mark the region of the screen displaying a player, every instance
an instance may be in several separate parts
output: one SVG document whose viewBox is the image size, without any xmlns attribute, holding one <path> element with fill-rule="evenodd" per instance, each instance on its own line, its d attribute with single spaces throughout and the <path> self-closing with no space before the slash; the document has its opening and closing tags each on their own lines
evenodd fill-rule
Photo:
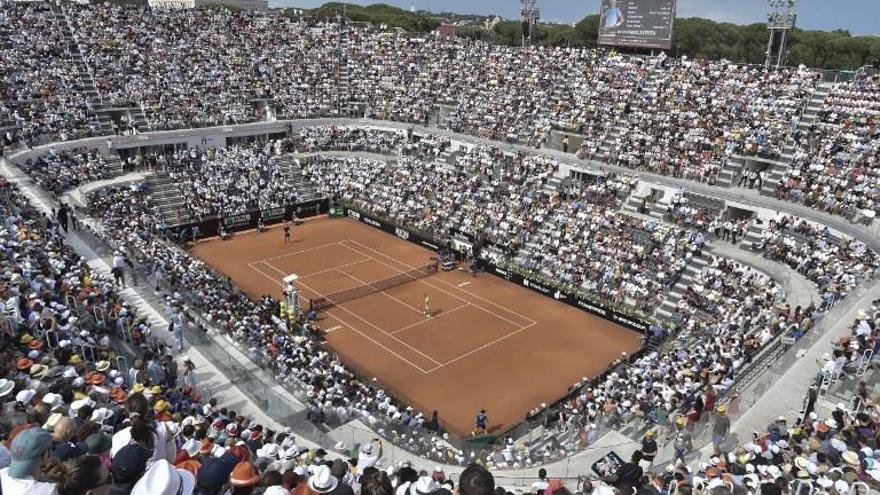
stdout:
<svg viewBox="0 0 880 495">
<path fill-rule="evenodd" d="M 601 24 L 604 29 L 614 29 L 623 25 L 624 19 L 622 12 L 618 5 L 618 0 L 604 0 L 601 15 Z"/>
</svg>

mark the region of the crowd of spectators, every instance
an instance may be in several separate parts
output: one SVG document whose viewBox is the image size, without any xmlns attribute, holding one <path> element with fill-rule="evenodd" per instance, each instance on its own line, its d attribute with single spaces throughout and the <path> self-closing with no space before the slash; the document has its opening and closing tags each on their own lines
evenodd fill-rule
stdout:
<svg viewBox="0 0 880 495">
<path fill-rule="evenodd" d="M 600 145 L 607 136 L 608 124 L 616 121 L 626 110 L 632 98 L 638 93 L 645 78 L 652 65 L 648 59 L 616 53 L 605 54 L 592 50 L 570 51 L 561 70 L 568 71 L 561 79 L 550 109 L 550 116 L 552 127 L 579 134 L 584 139 L 578 152 L 579 156 L 590 158 L 597 152 Z"/>
<path fill-rule="evenodd" d="M 842 84 L 832 89 L 826 97 L 815 122 L 808 131 L 797 134 L 795 155 L 777 190 L 777 196 L 804 204 L 830 213 L 858 217 L 865 221 L 873 219 L 880 205 L 877 201 L 878 182 L 880 178 L 880 131 L 877 126 L 880 121 L 880 76 L 873 76 Z"/>
<path fill-rule="evenodd" d="M 728 157 L 734 154 L 756 155 L 768 158 L 777 158 L 798 120 L 800 113 L 816 82 L 816 72 L 803 69 L 783 69 L 769 73 L 762 68 L 738 65 L 725 61 L 690 60 L 684 57 L 680 59 L 663 58 L 654 74 L 653 85 L 632 98 L 618 123 L 619 134 L 611 140 L 610 160 L 620 165 L 661 174 L 713 183 Z"/>
<path fill-rule="evenodd" d="M 538 47 L 527 50 L 429 34 L 417 37 L 346 25 L 348 56 L 335 54 L 340 25 L 251 12 L 200 10 L 167 11 L 103 5 L 54 7 L 38 2 L 3 4 L 3 30 L 12 34 L 0 50 L 4 81 L 0 117 L 16 128 L 16 138 L 32 144 L 48 139 L 69 139 L 99 132 L 94 100 L 86 92 L 93 77 L 100 102 L 143 109 L 149 126 L 159 129 L 241 123 L 273 117 L 298 118 L 338 115 L 336 69 L 343 62 L 347 83 L 346 97 L 363 105 L 367 116 L 427 124 L 439 105 L 449 105 L 447 124 L 454 131 L 541 147 L 554 127 L 584 136 L 579 156 L 593 157 L 604 140 L 610 145 L 608 161 L 633 168 L 711 183 L 733 153 L 778 158 L 789 139 L 797 145 L 794 162 L 781 183 L 778 195 L 822 209 L 869 219 L 875 215 L 877 76 L 839 85 L 827 97 L 816 124 L 807 132 L 792 132 L 817 79 L 816 72 L 801 68 L 773 71 L 721 61 L 639 57 L 579 48 Z"/>
<path fill-rule="evenodd" d="M 277 114 L 290 118 L 300 118 L 329 115 L 335 107 L 335 30 L 331 27 L 314 27 L 284 16 L 268 16 L 258 13 L 195 9 L 184 10 L 136 9 L 106 4 L 66 9 L 77 41 L 80 45 L 85 63 L 94 70 L 98 90 L 106 100 L 119 103 L 133 103 L 144 108 L 149 125 L 159 129 L 240 123 L 262 118 L 253 102 L 260 99 L 274 101 Z"/>
<path fill-rule="evenodd" d="M 342 151 L 356 151 L 371 152 L 381 154 L 396 154 L 407 141 L 405 133 L 358 127 L 336 126 L 317 126 L 298 129 L 293 136 L 286 140 L 290 143 L 285 146 L 300 152 L 329 151 L 337 150 Z"/>
<path fill-rule="evenodd" d="M 27 160 L 22 166 L 26 173 L 35 179 L 42 188 L 55 194 L 60 194 L 81 184 L 109 178 L 111 173 L 104 159 L 96 149 L 90 149 L 57 151 L 51 147 L 47 153 Z"/>
<path fill-rule="evenodd" d="M 347 97 L 365 108 L 367 116 L 427 124 L 437 104 L 450 106 L 447 126 L 457 131 L 539 147 L 554 127 L 585 135 L 584 152 L 594 153 L 609 124 L 620 123 L 622 131 L 614 148 L 614 159 L 631 166 L 677 174 L 709 176 L 711 167 L 732 151 L 775 157 L 815 80 L 814 72 L 803 70 L 766 71 L 729 63 L 667 58 L 650 59 L 590 49 L 551 47 L 518 48 L 433 35 L 411 36 L 345 25 L 347 56 L 336 56 L 340 25 L 258 13 L 211 10 L 162 11 L 106 5 L 68 7 L 65 11 L 86 67 L 94 71 L 99 93 L 106 101 L 142 107 L 150 124 L 158 128 L 211 125 L 260 119 L 255 101 L 271 100 L 277 115 L 290 118 L 334 115 L 337 111 L 337 68 L 344 73 Z M 27 12 L 38 21 L 32 29 L 41 36 L 60 36 L 58 29 L 44 29 L 59 21 L 47 7 L 37 5 Z M 66 51 L 57 51 L 40 62 L 70 66 Z M 14 39 L 10 47 L 20 57 L 31 58 Z M 654 83 L 648 91 L 642 87 L 649 78 Z"/>
<path fill-rule="evenodd" d="M 472 41 L 405 37 L 350 28 L 351 99 L 363 102 L 370 117 L 426 122 L 438 103 L 452 106 L 447 124 L 455 131 L 540 147 L 552 127 L 573 130 L 586 137 L 579 154 L 593 157 L 610 121 L 620 128 L 608 159 L 628 167 L 711 182 L 732 153 L 776 158 L 790 136 L 800 147 L 779 194 L 836 213 L 875 211 L 877 78 L 835 88 L 807 136 L 791 134 L 816 74 L 799 68 L 772 72 L 720 62 L 642 58 L 582 49 L 534 48 L 522 51 Z M 113 334 L 146 344 L 152 329 L 115 293 L 120 284 L 98 276 L 60 240 L 67 221 L 37 213 L 6 183 L 3 232 L 6 382 L 0 381 L 0 396 L 17 397 L 4 411 L 13 464 L 0 474 L 0 487 L 26 487 L 72 494 L 112 483 L 135 493 L 216 492 L 227 484 L 246 489 L 257 484 L 318 488 L 364 483 L 362 465 L 324 465 L 325 453 L 300 450 L 289 433 L 277 433 L 203 401 L 190 382 L 173 380 L 173 361 L 150 355 L 133 370 L 117 369 L 110 343 Z M 450 162 L 438 159 L 450 142 L 434 136 L 412 141 L 397 133 L 337 127 L 304 128 L 286 143 L 174 152 L 161 159 L 195 218 L 290 204 L 297 200 L 274 159 L 281 148 L 303 151 L 334 149 L 398 155 L 390 162 L 316 156 L 303 160 L 303 170 L 322 192 L 407 226 L 445 237 L 458 234 L 488 240 L 522 267 L 603 298 L 648 310 L 676 282 L 691 257 L 702 255 L 703 232 L 720 222 L 697 208 L 681 204 L 670 212 L 681 227 L 635 219 L 617 211 L 636 184 L 633 176 L 607 175 L 552 191 L 544 187 L 557 167 L 555 160 L 479 146 L 458 150 Z M 335 113 L 336 28 L 333 24 L 308 24 L 280 16 L 217 10 L 164 11 L 95 5 L 67 8 L 74 38 L 104 100 L 144 107 L 150 124 L 160 128 L 236 123 L 256 119 L 254 100 L 269 98 L 284 117 L 312 117 Z M 686 289 L 674 313 L 689 340 L 620 364 L 611 374 L 542 416 L 563 427 L 588 433 L 561 447 L 570 451 L 594 441 L 599 429 L 634 420 L 675 433 L 708 413 L 762 346 L 781 334 L 809 331 L 818 309 L 780 306 L 781 289 L 765 275 L 722 258 L 713 257 Z M 171 306 L 199 303 L 207 321 L 264 360 L 280 380 L 305 394 L 310 420 L 337 425 L 354 417 L 435 459 L 464 465 L 465 453 L 443 443 L 437 424 L 362 381 L 318 344 L 312 327 L 290 327 L 269 297 L 253 302 L 203 264 L 167 242 L 143 184 L 98 192 L 90 210 L 105 226 L 99 234 L 138 270 L 169 290 Z M 0 17 L 3 30 L 14 34 L 0 48 L 3 88 L 0 115 L 15 121 L 21 140 L 68 139 L 97 129 L 59 20 L 45 4 L 6 4 Z M 770 429 L 767 441 L 750 444 L 696 474 L 676 473 L 676 480 L 708 486 L 717 478 L 744 485 L 791 475 L 846 494 L 839 479 L 876 480 L 863 437 L 876 436 L 876 410 L 871 413 Z M 757 247 L 805 275 L 821 289 L 824 310 L 848 293 L 879 261 L 866 247 L 802 220 L 783 216 L 772 223 Z M 93 151 L 50 152 L 24 165 L 41 186 L 55 193 L 107 176 L 102 158 Z M 860 350 L 876 345 L 875 322 L 863 317 L 841 354 L 853 366 Z M 512 442 L 486 459 L 494 467 L 523 467 L 535 457 Z M 397 471 L 397 484 L 422 494 L 442 489 L 414 473 Z M 372 458 L 372 443 L 360 455 Z M 49 450 L 51 462 L 36 462 Z"/>
<path fill-rule="evenodd" d="M 456 152 L 452 164 L 435 159 L 434 154 L 443 148 L 430 138 L 425 145 L 414 144 L 404 147 L 403 154 L 395 163 L 384 166 L 369 160 L 347 158 L 315 157 L 303 162 L 303 170 L 324 194 L 337 198 L 403 225 L 444 237 L 460 232 L 472 238 L 482 234 L 492 243 L 516 245 L 524 230 L 541 221 L 552 197 L 540 189 L 558 166 L 554 159 L 529 155 L 509 155 L 494 147 L 478 146 Z"/>
<path fill-rule="evenodd" d="M 867 493 L 880 487 L 880 450 L 876 441 L 880 425 L 879 395 L 875 383 L 865 379 L 865 373 L 877 372 L 876 353 L 879 341 L 880 301 L 874 301 L 870 308 L 861 309 L 850 327 L 850 332 L 833 342 L 833 349 L 818 359 L 816 377 L 805 399 L 803 408 L 793 417 L 781 416 L 765 428 L 755 432 L 749 441 L 723 449 L 716 449 L 716 455 L 699 463 L 693 469 L 671 465 L 665 471 L 676 478 L 678 487 L 687 486 L 696 491 L 715 493 L 720 486 L 734 493 L 804 493 L 813 491 L 840 494 Z M 712 412 L 713 431 L 717 430 L 719 443 L 726 446 L 729 423 L 722 408 Z M 830 396 L 820 397 L 831 377 L 836 381 L 853 381 L 854 387 L 829 390 L 837 395 L 837 404 L 827 405 Z"/>
<path fill-rule="evenodd" d="M 16 139 L 34 143 L 50 139 L 66 140 L 92 134 L 100 129 L 91 111 L 92 105 L 86 93 L 78 88 L 78 68 L 70 59 L 70 47 L 56 19 L 47 4 L 36 2 L 16 3 L 4 3 L 0 10 L 0 27 L 4 34 L 4 41 L 0 46 L 0 120 L 10 123 L 16 128 Z"/>
<path fill-rule="evenodd" d="M 275 143 L 268 143 L 262 147 L 249 145 L 216 148 L 179 150 L 167 155 L 163 166 L 179 192 L 184 204 L 195 220 L 219 215 L 229 216 L 257 209 L 265 209 L 294 204 L 298 201 L 296 189 L 290 185 L 283 169 L 276 164 Z"/>
<path fill-rule="evenodd" d="M 539 147 L 546 142 L 552 129 L 564 129 L 584 137 L 578 156 L 594 157 L 604 141 L 610 149 L 602 158 L 627 167 L 712 183 L 731 155 L 744 154 L 776 159 L 790 140 L 797 144 L 794 162 L 781 183 L 778 195 L 815 207 L 868 220 L 875 215 L 877 76 L 839 85 L 827 97 L 816 124 L 808 132 L 792 132 L 817 81 L 817 72 L 798 67 L 773 71 L 721 61 L 666 57 L 648 58 L 590 49 L 551 47 L 517 48 L 428 34 L 412 36 L 346 24 L 346 57 L 337 56 L 340 24 L 253 12 L 197 9 L 174 11 L 102 5 L 54 7 L 38 2 L 3 4 L 3 30 L 13 34 L 0 50 L 4 82 L 0 118 L 16 127 L 16 139 L 31 143 L 52 139 L 67 139 L 99 132 L 95 101 L 143 110 L 149 127 L 162 129 L 239 123 L 276 118 L 300 118 L 337 115 L 346 111 L 345 98 L 357 104 L 370 117 L 428 124 L 441 113 L 451 130 Z M 88 95 L 91 78 L 95 79 L 98 101 Z M 346 90 L 338 90 L 337 72 L 342 72 Z"/>
<path fill-rule="evenodd" d="M 818 286 L 823 302 L 823 307 L 829 307 L 847 294 L 866 277 L 871 275 L 880 265 L 876 253 L 869 249 L 860 241 L 833 233 L 827 226 L 823 226 L 787 215 L 780 214 L 770 222 L 755 247 L 764 252 L 767 257 L 786 264 L 806 277 Z"/>
<path fill-rule="evenodd" d="M 542 274 L 579 291 L 584 291 L 611 302 L 630 305 L 642 311 L 650 311 L 669 287 L 675 283 L 690 257 L 702 247 L 694 243 L 690 232 L 663 224 L 626 215 L 618 211 L 619 200 L 628 196 L 636 182 L 631 176 L 611 176 L 600 177 L 593 185 L 574 184 L 564 192 L 565 199 L 529 236 L 515 256 L 515 262 L 530 271 Z"/>
</svg>

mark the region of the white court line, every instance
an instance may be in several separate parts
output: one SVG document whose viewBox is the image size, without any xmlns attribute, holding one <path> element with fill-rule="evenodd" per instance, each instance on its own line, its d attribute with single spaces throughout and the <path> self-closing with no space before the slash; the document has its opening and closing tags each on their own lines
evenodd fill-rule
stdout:
<svg viewBox="0 0 880 495">
<path fill-rule="evenodd" d="M 367 257 L 367 258 L 362 259 L 340 265 L 330 268 L 313 272 L 308 273 L 303 275 L 297 274 L 300 279 L 333 271 L 345 267 L 354 265 L 368 261 L 375 261 L 371 258 Z M 270 263 L 266 261 L 259 261 L 265 264 L 282 273 L 282 271 Z"/>
<path fill-rule="evenodd" d="M 263 263 L 278 271 L 278 270 L 264 262 L 260 261 L 255 261 L 257 262 L 252 262 L 247 265 L 251 268 L 256 271 L 265 277 L 268 278 L 279 285 L 279 286 L 283 286 L 282 282 L 272 276 L 267 274 L 255 266 L 258 263 Z M 284 272 L 279 272 L 282 273 Z"/>
<path fill-rule="evenodd" d="M 438 282 L 442 283 L 459 290 L 473 297 L 496 307 L 504 310 L 525 320 L 530 322 L 530 326 L 536 324 L 537 322 L 506 307 L 464 289 L 456 287 L 455 285 L 439 278 Z M 366 249 L 406 267 L 410 269 L 418 268 L 395 259 L 383 253 L 352 239 L 347 239 L 341 242 L 343 246 L 358 252 L 363 255 L 369 256 L 368 254 L 362 253 L 344 243 L 350 242 L 358 245 Z M 387 264 L 380 261 L 376 260 L 396 270 L 400 271 L 400 269 Z M 480 306 L 476 306 L 491 314 L 493 313 Z M 517 326 L 524 326 L 514 322 L 510 322 Z M 499 315 L 494 315 L 509 321 Z M 461 297 L 450 294 L 454 297 Z M 444 290 L 438 288 L 438 290 Z"/>
<path fill-rule="evenodd" d="M 531 323 L 527 325 L 523 325 L 498 314 L 488 309 L 478 305 L 473 305 L 485 312 L 509 323 L 520 329 L 536 325 L 535 321 L 521 315 L 503 306 L 488 300 L 445 281 L 441 280 L 438 281 L 463 292 L 471 296 L 524 319 Z M 354 243 L 411 269 L 415 269 L 418 267 L 413 267 L 407 264 L 394 259 L 356 241 L 349 239 L 343 242 L 350 242 Z M 435 285 L 429 283 L 424 279 L 420 279 L 419 282 L 423 283 L 457 299 L 464 302 L 470 302 L 457 295 Z M 374 260 L 400 273 L 406 273 L 399 268 L 377 259 Z M 371 256 L 345 244 L 342 245 L 364 256 Z"/>
<path fill-rule="evenodd" d="M 392 295 L 388 294 L 385 290 L 377 291 L 377 292 L 405 306 L 409 308 L 421 316 L 424 316 L 424 309 L 421 310 Z M 371 286 L 371 284 L 360 279 L 346 272 L 339 270 L 339 274 L 340 273 L 364 285 Z"/>
<path fill-rule="evenodd" d="M 427 371 L 392 350 L 360 331 L 355 327 L 341 318 L 337 315 L 331 315 L 336 319 L 343 324 L 366 339 L 372 342 L 389 353 L 413 367 L 417 369 L 424 374 L 428 373 Z M 256 268 L 252 262 L 249 266 L 260 274 L 281 285 L 281 282 L 257 268 Z M 304 284 L 301 284 L 302 286 L 316 294 L 318 297 L 324 295 Z M 347 312 L 351 313 L 351 312 L 342 307 L 338 307 Z M 429 358 L 433 362 L 440 364 Z"/>
<path fill-rule="evenodd" d="M 257 260 L 253 263 L 262 262 L 266 262 L 291 256 L 304 253 L 313 251 L 327 247 L 336 245 L 340 245 L 345 241 L 338 241 L 340 242 L 330 243 L 310 248 L 281 255 L 261 260 Z"/>
<path fill-rule="evenodd" d="M 454 363 L 479 351 L 488 347 L 496 344 L 528 329 L 535 325 L 534 323 L 527 326 L 523 327 L 508 334 L 500 337 L 492 341 L 482 345 L 445 363 L 427 371 L 427 373 L 431 373 L 448 365 Z"/>
<path fill-rule="evenodd" d="M 391 335 L 381 328 L 372 323 L 346 308 L 340 305 L 336 305 L 330 309 L 337 308 L 347 313 L 377 330 L 386 335 L 429 360 L 439 365 L 442 364 L 427 355 L 403 341 Z M 358 331 L 354 327 L 350 327 L 355 331 L 379 345 L 390 352 L 395 353 L 386 347 L 382 345 Z M 299 284 L 307 289 L 320 295 L 321 293 L 316 291 L 304 284 Z M 427 371 L 417 366 L 416 366 L 418 368 L 424 373 Z"/>
<path fill-rule="evenodd" d="M 428 355 L 387 332 L 383 329 L 378 327 L 368 320 L 365 319 L 353 311 L 349 311 L 349 309 L 340 305 L 335 305 L 334 308 L 339 308 L 354 317 L 388 336 L 413 350 L 429 361 L 440 365 L 440 362 Z M 312 291 L 306 284 L 302 284 L 302 286 Z"/>
<path fill-rule="evenodd" d="M 468 303 L 449 310 L 441 312 L 437 317 L 432 317 L 427 319 L 423 319 L 412 324 L 405 326 L 390 333 L 390 335 L 395 335 L 402 332 L 406 330 L 425 323 L 434 319 L 438 319 L 443 317 L 455 311 L 472 305 Z"/>
<path fill-rule="evenodd" d="M 484 311 L 521 328 L 480 346 L 470 351 L 442 364 L 433 359 L 393 335 L 408 328 L 406 327 L 399 329 L 392 333 L 389 333 L 378 327 L 342 306 L 335 306 L 376 329 L 397 341 L 438 365 L 438 366 L 427 371 L 360 331 L 353 326 L 336 315 L 334 317 L 357 333 L 420 371 L 424 374 L 429 374 L 462 359 L 511 337 L 535 325 L 537 323 L 523 316 L 523 318 L 533 322 L 529 325 L 521 326 L 478 305 L 474 305 L 467 301 L 438 287 L 432 285 L 423 280 L 419 280 L 422 282 L 464 302 L 468 305 L 472 305 Z M 362 255 L 371 256 L 367 254 L 359 251 L 342 243 L 345 242 L 352 242 L 378 254 L 385 255 L 354 240 L 349 239 L 336 244 L 341 244 L 345 247 Z M 404 273 L 400 269 L 376 259 L 375 261 L 399 272 Z M 253 266 L 250 266 L 254 269 L 265 276 L 274 280 L 280 285 L 282 284 Z M 304 287 L 316 294 L 321 295 L 321 293 L 311 288 L 304 284 L 300 284 Z M 268 263 L 263 263 L 282 274 L 284 273 Z M 507 309 L 497 304 L 486 301 L 500 308 Z M 466 305 L 454 308 L 448 312 L 460 309 Z M 402 262 L 396 261 L 405 266 L 410 266 Z M 510 310 L 511 313 L 522 317 L 522 316 Z M 451 286 L 449 282 L 441 281 Z M 474 295 L 469 292 L 459 289 L 469 294 Z M 473 295 L 481 300 L 480 296 Z M 425 323 L 421 321 L 416 324 Z M 356 278 L 346 274 L 356 280 Z"/>
</svg>

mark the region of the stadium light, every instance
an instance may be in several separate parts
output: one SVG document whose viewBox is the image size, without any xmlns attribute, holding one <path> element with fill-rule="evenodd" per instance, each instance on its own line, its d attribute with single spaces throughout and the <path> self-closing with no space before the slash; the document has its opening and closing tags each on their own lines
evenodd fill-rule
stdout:
<svg viewBox="0 0 880 495">
<path fill-rule="evenodd" d="M 522 46 L 524 47 L 531 44 L 533 37 L 534 29 L 540 14 L 537 4 L 537 0 L 520 0 L 521 8 L 520 10 L 522 26 Z"/>
<path fill-rule="evenodd" d="M 794 28 L 796 21 L 796 0 L 769 0 L 769 7 L 767 27 L 770 33 L 766 52 L 765 67 L 769 69 L 775 58 L 775 67 L 780 67 L 783 63 L 786 42 L 790 31 Z M 775 42 L 778 36 L 779 43 L 775 44 Z"/>
</svg>

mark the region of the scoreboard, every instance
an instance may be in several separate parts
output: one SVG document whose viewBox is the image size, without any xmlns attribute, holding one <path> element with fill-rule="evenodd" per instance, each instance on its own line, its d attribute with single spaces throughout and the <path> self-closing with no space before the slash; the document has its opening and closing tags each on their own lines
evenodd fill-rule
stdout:
<svg viewBox="0 0 880 495">
<path fill-rule="evenodd" d="M 601 0 L 598 35 L 598 43 L 602 45 L 669 49 L 672 43 L 673 25 L 675 16 L 676 0 Z"/>
</svg>

